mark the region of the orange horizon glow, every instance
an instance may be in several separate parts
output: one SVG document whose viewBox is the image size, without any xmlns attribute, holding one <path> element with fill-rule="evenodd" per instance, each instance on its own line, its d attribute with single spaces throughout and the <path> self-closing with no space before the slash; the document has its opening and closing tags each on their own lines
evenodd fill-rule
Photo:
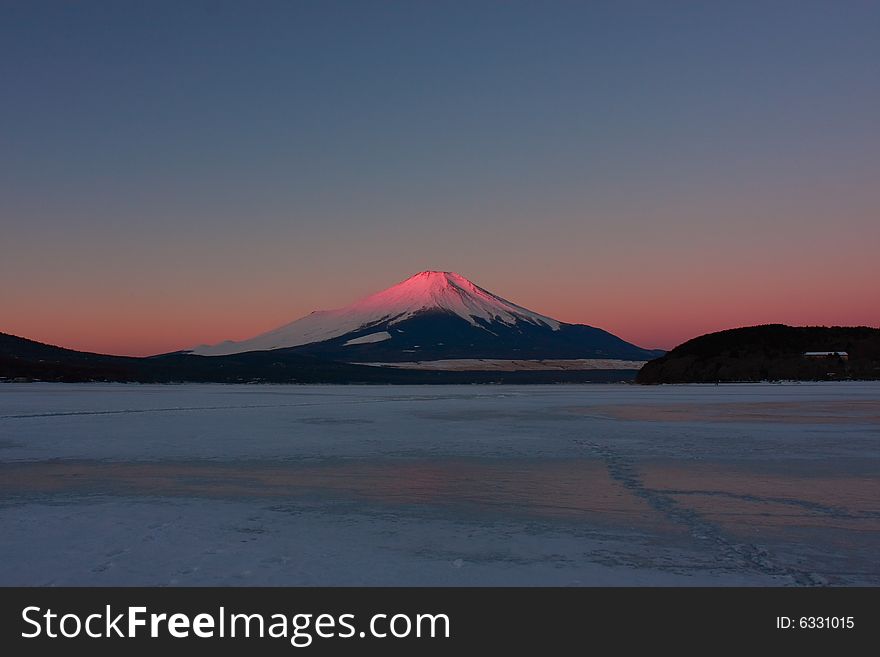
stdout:
<svg viewBox="0 0 880 657">
<path fill-rule="evenodd" d="M 476 277 L 473 282 L 519 305 L 567 323 L 581 323 L 601 328 L 641 347 L 669 349 L 689 339 L 715 331 L 746 326 L 774 323 L 817 326 L 880 326 L 880 309 L 863 304 L 874 283 L 867 280 L 862 287 L 835 288 L 830 282 L 812 294 L 791 295 L 784 288 L 774 291 L 764 286 L 763 296 L 756 296 L 757 282 L 728 287 L 722 296 L 696 286 L 677 295 L 663 295 L 649 289 L 641 298 L 632 290 L 621 289 L 599 296 L 576 292 L 577 284 L 553 286 L 553 294 L 541 299 L 543 291 L 529 284 L 519 295 L 513 286 L 492 286 Z M 328 303 L 289 300 L 287 312 L 271 299 L 272 294 L 232 296 L 228 300 L 166 296 L 155 304 L 120 296 L 100 305 L 85 298 L 69 301 L 82 312 L 72 312 L 73 307 L 52 308 L 44 306 L 32 314 L 23 313 L 3 321 L 0 331 L 37 341 L 82 351 L 129 356 L 154 355 L 223 341 L 247 339 L 316 311 L 346 306 L 360 297 L 354 293 L 344 294 L 345 284 L 336 284 L 337 294 L 327 294 Z M 377 281 L 374 292 L 397 281 Z"/>
</svg>

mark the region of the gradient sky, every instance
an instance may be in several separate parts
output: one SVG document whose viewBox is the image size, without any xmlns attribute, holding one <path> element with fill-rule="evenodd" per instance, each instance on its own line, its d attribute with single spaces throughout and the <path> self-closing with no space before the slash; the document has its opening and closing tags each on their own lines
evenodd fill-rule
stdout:
<svg viewBox="0 0 880 657">
<path fill-rule="evenodd" d="M 424 269 L 455 270 L 503 297 L 560 320 L 598 325 L 642 346 L 667 348 L 703 332 L 759 323 L 880 325 L 880 2 L 479 2 L 330 2 L 168 2 L 0 1 L 0 331 L 80 349 L 125 354 L 147 354 L 254 335 L 318 308 L 339 307 Z"/>
</svg>

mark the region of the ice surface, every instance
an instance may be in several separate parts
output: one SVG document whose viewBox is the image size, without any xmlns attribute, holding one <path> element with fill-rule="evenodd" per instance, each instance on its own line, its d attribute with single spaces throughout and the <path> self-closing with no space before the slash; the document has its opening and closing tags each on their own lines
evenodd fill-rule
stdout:
<svg viewBox="0 0 880 657">
<path fill-rule="evenodd" d="M 447 359 L 401 362 L 370 362 L 357 364 L 405 369 L 429 370 L 464 371 L 537 371 L 559 370 L 564 371 L 573 370 L 577 371 L 590 370 L 639 370 L 647 362 L 618 359 L 542 359 L 538 360 L 518 359 L 481 359 Z M 351 340 L 347 344 L 356 342 Z"/>
<path fill-rule="evenodd" d="M 639 387 L 628 385 L 487 386 L 285 386 L 0 384 L 0 584 L 287 585 L 633 585 L 741 585 L 880 584 L 880 383 Z"/>
</svg>

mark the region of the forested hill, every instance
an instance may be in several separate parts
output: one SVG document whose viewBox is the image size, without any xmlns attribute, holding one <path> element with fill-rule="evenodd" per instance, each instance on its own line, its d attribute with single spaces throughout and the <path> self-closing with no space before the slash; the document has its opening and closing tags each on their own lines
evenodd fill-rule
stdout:
<svg viewBox="0 0 880 657">
<path fill-rule="evenodd" d="M 638 373 L 636 381 L 644 384 L 729 382 L 775 380 L 813 380 L 880 379 L 880 329 L 865 327 L 795 327 L 784 325 L 764 325 L 728 330 L 704 335 L 685 342 L 661 357 L 647 363 Z M 805 352 L 831 352 L 847 352 L 848 358 L 835 356 L 816 358 L 805 357 Z"/>
</svg>

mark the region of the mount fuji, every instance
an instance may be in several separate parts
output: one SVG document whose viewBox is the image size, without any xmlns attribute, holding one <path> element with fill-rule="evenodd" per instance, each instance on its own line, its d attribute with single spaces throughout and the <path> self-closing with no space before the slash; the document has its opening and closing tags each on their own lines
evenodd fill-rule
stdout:
<svg viewBox="0 0 880 657">
<path fill-rule="evenodd" d="M 442 271 L 423 271 L 391 287 L 339 309 L 313 312 L 302 318 L 247 340 L 195 347 L 190 353 L 203 356 L 223 356 L 248 352 L 284 350 L 342 362 L 373 362 L 396 363 L 453 359 L 514 359 L 519 360 L 600 359 L 645 361 L 662 355 L 662 351 L 644 349 L 625 341 L 602 329 L 579 324 L 568 324 L 524 308 L 484 289 L 457 273 Z"/>
</svg>

